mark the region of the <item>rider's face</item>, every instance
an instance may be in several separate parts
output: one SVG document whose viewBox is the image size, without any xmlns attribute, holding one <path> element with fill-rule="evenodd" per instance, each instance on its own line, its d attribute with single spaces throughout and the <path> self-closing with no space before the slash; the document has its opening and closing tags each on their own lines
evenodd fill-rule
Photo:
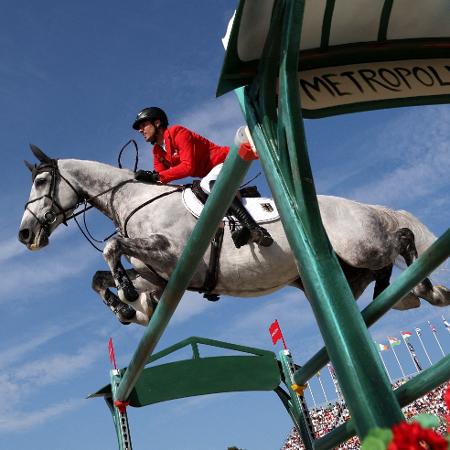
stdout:
<svg viewBox="0 0 450 450">
<path fill-rule="evenodd" d="M 152 122 L 148 121 L 143 121 L 139 126 L 139 132 L 141 133 L 147 143 L 148 142 L 155 145 L 156 142 L 158 129 L 157 128 Z"/>
</svg>

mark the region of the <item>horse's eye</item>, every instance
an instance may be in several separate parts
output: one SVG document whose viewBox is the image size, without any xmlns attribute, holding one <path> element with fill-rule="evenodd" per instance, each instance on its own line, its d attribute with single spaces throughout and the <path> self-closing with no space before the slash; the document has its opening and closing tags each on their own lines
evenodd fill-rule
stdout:
<svg viewBox="0 0 450 450">
<path fill-rule="evenodd" d="M 44 178 L 39 178 L 35 180 L 35 184 L 37 187 L 42 186 L 46 183 L 46 179 Z"/>
</svg>

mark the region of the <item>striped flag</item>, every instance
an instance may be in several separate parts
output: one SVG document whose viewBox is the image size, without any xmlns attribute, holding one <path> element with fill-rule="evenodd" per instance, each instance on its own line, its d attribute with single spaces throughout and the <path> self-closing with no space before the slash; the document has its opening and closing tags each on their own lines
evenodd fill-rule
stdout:
<svg viewBox="0 0 450 450">
<path fill-rule="evenodd" d="M 414 364 L 415 364 L 417 369 L 419 372 L 423 370 L 415 352 L 415 350 L 413 346 L 410 342 L 406 342 L 407 346 L 413 360 Z"/>
<path fill-rule="evenodd" d="M 395 337 L 388 337 L 388 340 L 391 346 L 397 346 L 401 344 L 401 341 Z"/>
<path fill-rule="evenodd" d="M 436 328 L 430 321 L 427 321 L 430 327 L 432 332 L 435 333 L 437 333 L 437 329 Z"/>
<path fill-rule="evenodd" d="M 411 337 L 412 335 L 412 333 L 407 331 L 402 331 L 401 334 L 402 338 L 405 340 Z"/>
<path fill-rule="evenodd" d="M 378 343 L 378 345 L 377 343 L 379 351 L 385 351 L 389 350 L 389 346 L 387 345 Z"/>
</svg>

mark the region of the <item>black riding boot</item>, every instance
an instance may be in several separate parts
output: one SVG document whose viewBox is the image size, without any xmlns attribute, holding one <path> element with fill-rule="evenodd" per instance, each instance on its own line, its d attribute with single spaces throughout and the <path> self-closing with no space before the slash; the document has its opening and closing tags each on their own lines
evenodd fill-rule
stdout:
<svg viewBox="0 0 450 450">
<path fill-rule="evenodd" d="M 232 232 L 232 238 L 235 245 L 238 249 L 249 242 L 254 242 L 265 247 L 272 245 L 273 239 L 269 233 L 265 228 L 259 226 L 243 205 L 239 199 L 236 196 L 229 208 L 229 212 L 238 219 L 242 226 L 243 227 Z"/>
</svg>

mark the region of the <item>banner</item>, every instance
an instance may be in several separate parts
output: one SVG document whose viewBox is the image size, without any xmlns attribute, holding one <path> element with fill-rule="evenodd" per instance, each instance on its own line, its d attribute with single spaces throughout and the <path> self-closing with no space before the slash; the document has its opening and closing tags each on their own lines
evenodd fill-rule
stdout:
<svg viewBox="0 0 450 450">
<path fill-rule="evenodd" d="M 411 102 L 415 99 L 450 95 L 450 66 L 448 58 L 432 59 L 404 60 L 362 63 L 300 71 L 299 76 L 300 95 L 303 109 L 311 112 L 316 111 L 341 108 L 345 110 L 354 105 L 367 105 L 371 103 L 385 103 L 385 107 L 394 106 L 398 103 L 404 103 Z"/>
<path fill-rule="evenodd" d="M 273 344 L 275 345 L 279 340 L 282 340 L 283 345 L 286 350 L 287 348 L 286 343 L 285 343 L 283 335 L 281 331 L 281 329 L 277 320 L 276 320 L 270 325 L 269 330 L 269 332 L 271 336 Z"/>
</svg>

